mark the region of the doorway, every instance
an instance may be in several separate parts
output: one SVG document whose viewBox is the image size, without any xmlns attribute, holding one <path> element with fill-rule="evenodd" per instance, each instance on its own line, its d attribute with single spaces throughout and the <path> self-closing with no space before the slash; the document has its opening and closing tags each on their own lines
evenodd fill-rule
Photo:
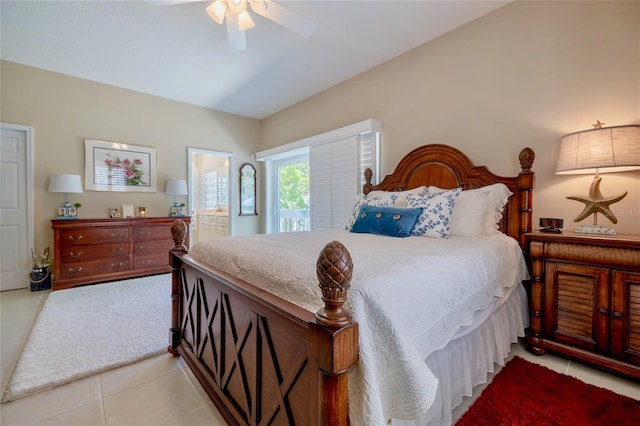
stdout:
<svg viewBox="0 0 640 426">
<path fill-rule="evenodd" d="M 1 138 L 0 147 L 0 176 L 1 180 L 0 207 L 0 291 L 10 290 L 28 287 L 29 283 L 28 274 L 30 270 L 30 266 L 27 262 L 29 250 L 34 248 L 33 174 L 32 156 L 33 136 L 33 128 L 28 126 L 0 123 Z"/>
<path fill-rule="evenodd" d="M 189 163 L 188 168 L 188 208 L 191 215 L 191 227 L 190 242 L 193 243 L 212 238 L 232 235 L 233 223 L 231 219 L 233 215 L 232 191 L 234 186 L 233 171 L 233 153 L 194 148 L 188 148 Z"/>
</svg>

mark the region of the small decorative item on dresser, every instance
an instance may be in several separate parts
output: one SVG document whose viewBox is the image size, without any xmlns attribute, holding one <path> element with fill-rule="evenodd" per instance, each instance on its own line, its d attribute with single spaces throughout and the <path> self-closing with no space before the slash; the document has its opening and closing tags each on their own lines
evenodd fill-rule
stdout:
<svg viewBox="0 0 640 426">
<path fill-rule="evenodd" d="M 147 212 L 146 207 L 137 207 L 137 211 L 136 216 L 139 217 L 143 218 L 147 216 Z"/>
<path fill-rule="evenodd" d="M 110 218 L 120 218 L 121 216 L 121 212 L 119 208 L 112 208 L 110 209 L 109 210 Z"/>
<path fill-rule="evenodd" d="M 122 207 L 122 217 L 125 218 L 130 218 L 134 217 L 134 206 L 129 204 L 123 204 Z"/>
</svg>

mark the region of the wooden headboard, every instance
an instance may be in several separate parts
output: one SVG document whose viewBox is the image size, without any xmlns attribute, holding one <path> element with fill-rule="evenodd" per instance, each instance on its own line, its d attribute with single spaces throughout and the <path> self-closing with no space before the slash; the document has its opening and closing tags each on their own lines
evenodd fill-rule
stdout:
<svg viewBox="0 0 640 426">
<path fill-rule="evenodd" d="M 534 184 L 534 173 L 531 169 L 535 156 L 533 150 L 527 147 L 520 152 L 518 159 L 521 167 L 521 171 L 518 176 L 506 177 L 496 175 L 489 171 L 486 166 L 477 166 L 463 153 L 457 149 L 450 146 L 439 144 L 428 144 L 415 149 L 409 153 L 400 161 L 392 174 L 388 175 L 376 186 L 371 183 L 372 172 L 368 168 L 365 174 L 366 183 L 363 188 L 365 195 L 373 190 L 400 191 L 418 187 L 432 185 L 447 189 L 459 187 L 466 189 L 473 189 L 496 183 L 504 183 L 513 193 L 504 211 L 503 217 L 499 225 L 500 230 L 516 239 L 524 250 L 526 245 L 524 234 L 532 230 L 532 195 Z"/>
</svg>

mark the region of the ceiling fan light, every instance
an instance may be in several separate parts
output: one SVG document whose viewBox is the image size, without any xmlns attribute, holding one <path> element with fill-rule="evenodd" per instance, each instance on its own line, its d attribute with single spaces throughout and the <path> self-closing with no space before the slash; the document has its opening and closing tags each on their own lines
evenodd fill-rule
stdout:
<svg viewBox="0 0 640 426">
<path fill-rule="evenodd" d="M 224 20 L 226 11 L 226 7 L 224 1 L 220 0 L 216 0 L 216 1 L 208 6 L 206 10 L 209 16 L 218 24 L 222 24 Z"/>
<path fill-rule="evenodd" d="M 245 12 L 247 7 L 246 6 L 246 0 L 228 0 L 227 4 L 228 4 L 229 13 L 230 12 L 239 15 L 243 12 Z"/>
<path fill-rule="evenodd" d="M 254 27 L 255 25 L 254 21 L 252 19 L 247 11 L 246 10 L 238 14 L 238 26 L 240 31 L 242 31 L 250 29 Z"/>
</svg>

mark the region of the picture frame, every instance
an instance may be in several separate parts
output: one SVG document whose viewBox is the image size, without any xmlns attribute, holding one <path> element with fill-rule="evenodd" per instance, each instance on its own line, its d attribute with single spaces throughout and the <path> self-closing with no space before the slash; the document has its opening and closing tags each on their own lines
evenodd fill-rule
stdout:
<svg viewBox="0 0 640 426">
<path fill-rule="evenodd" d="M 121 212 L 119 208 L 110 208 L 109 210 L 109 214 L 110 218 L 121 218 Z"/>
<path fill-rule="evenodd" d="M 156 157 L 156 152 L 155 148 L 133 145 L 122 143 L 85 139 L 85 189 L 99 191 L 140 192 L 157 192 Z"/>
<path fill-rule="evenodd" d="M 258 215 L 256 199 L 256 186 L 257 180 L 255 167 L 249 163 L 243 163 L 240 168 L 240 211 L 239 216 L 252 215 Z"/>
<path fill-rule="evenodd" d="M 122 217 L 125 218 L 133 218 L 134 216 L 134 206 L 129 204 L 123 204 L 122 207 Z"/>
<path fill-rule="evenodd" d="M 143 218 L 147 216 L 147 208 L 142 206 L 138 206 L 136 212 L 136 217 Z"/>
</svg>

